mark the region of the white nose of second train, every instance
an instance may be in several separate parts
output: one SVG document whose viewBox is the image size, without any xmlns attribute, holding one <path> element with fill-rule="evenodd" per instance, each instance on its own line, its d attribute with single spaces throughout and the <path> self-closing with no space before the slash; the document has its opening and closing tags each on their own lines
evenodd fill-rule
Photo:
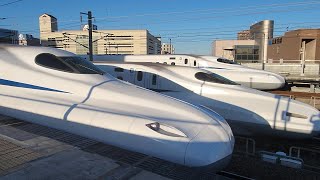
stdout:
<svg viewBox="0 0 320 180">
<path fill-rule="evenodd" d="M 267 72 L 267 82 L 271 83 L 270 84 L 270 87 L 268 88 L 273 89 L 279 89 L 285 86 L 286 80 L 285 82 L 285 78 L 277 74 L 269 72 Z"/>
<path fill-rule="evenodd" d="M 215 122 L 208 124 L 205 128 L 201 130 L 198 135 L 191 140 L 187 147 L 185 158 L 185 165 L 190 166 L 191 164 L 194 166 L 208 166 L 216 170 L 222 169 L 224 167 L 229 163 L 233 149 L 234 145 L 234 137 L 232 133 L 231 129 L 224 119 L 218 114 L 206 108 L 202 108 L 212 117 L 214 117 Z"/>
<path fill-rule="evenodd" d="M 191 140 L 187 147 L 185 158 L 185 165 L 190 166 L 190 165 L 200 167 L 205 166 L 209 166 L 216 167 L 212 169 L 222 168 L 225 167 L 228 163 L 230 159 L 232 152 L 234 144 L 233 135 L 230 141 L 230 137 L 226 134 L 224 130 L 217 130 L 217 127 L 214 125 L 209 125 L 199 133 L 195 138 Z"/>
</svg>

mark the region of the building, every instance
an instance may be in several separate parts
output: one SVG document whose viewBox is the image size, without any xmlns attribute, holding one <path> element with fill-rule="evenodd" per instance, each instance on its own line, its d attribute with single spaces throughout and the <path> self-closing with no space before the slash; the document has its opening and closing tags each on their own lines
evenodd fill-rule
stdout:
<svg viewBox="0 0 320 180">
<path fill-rule="evenodd" d="M 213 49 L 213 55 L 215 56 L 222 57 L 239 62 L 258 62 L 260 58 L 259 57 L 259 44 L 258 46 L 255 40 L 215 40 L 213 44 L 214 48 Z"/>
<path fill-rule="evenodd" d="M 300 63 L 303 58 L 307 61 L 320 63 L 320 29 L 300 29 L 287 32 L 282 36 L 269 40 L 268 51 L 268 59 L 272 60 L 275 62 L 282 59 L 287 61 L 289 60 L 293 63 Z"/>
<path fill-rule="evenodd" d="M 39 17 L 40 39 L 42 39 L 41 35 L 43 35 L 47 33 L 54 32 L 58 31 L 58 24 L 57 19 L 53 16 L 48 14 L 44 14 Z"/>
<path fill-rule="evenodd" d="M 148 30 L 93 30 L 93 54 L 160 54 L 161 52 L 161 41 L 156 37 L 150 34 Z M 57 19 L 49 14 L 44 14 L 39 17 L 40 34 L 41 44 L 44 46 L 52 47 L 62 49 L 78 54 L 88 54 L 88 31 L 86 27 L 81 30 L 76 30 L 58 31 Z"/>
<path fill-rule="evenodd" d="M 175 54 L 175 50 L 172 44 L 163 43 L 161 49 L 161 54 Z"/>
<path fill-rule="evenodd" d="M 274 25 L 274 21 L 272 20 L 263 20 L 250 26 L 250 31 L 251 39 L 255 40 L 256 42 L 259 46 L 260 51 L 259 52 L 260 62 L 266 62 L 267 60 L 267 56 L 268 40 L 273 38 Z"/>
<path fill-rule="evenodd" d="M 237 40 L 251 40 L 251 37 L 250 30 L 244 30 L 237 33 Z"/>
<path fill-rule="evenodd" d="M 40 46 L 40 39 L 38 38 L 36 38 L 29 34 L 20 34 L 19 37 L 19 45 L 34 46 Z"/>
<path fill-rule="evenodd" d="M 218 40 L 214 41 L 212 46 L 214 51 L 212 52 L 213 56 L 218 56 L 233 60 L 237 62 L 266 62 L 267 60 L 268 39 L 273 38 L 274 21 L 270 20 L 265 20 L 254 24 L 250 26 L 250 30 L 241 31 L 237 33 L 237 40 Z"/>
<path fill-rule="evenodd" d="M 19 40 L 18 42 L 18 31 L 15 30 L 5 29 L 0 28 L 0 43 L 11 44 L 18 44 Z"/>
</svg>

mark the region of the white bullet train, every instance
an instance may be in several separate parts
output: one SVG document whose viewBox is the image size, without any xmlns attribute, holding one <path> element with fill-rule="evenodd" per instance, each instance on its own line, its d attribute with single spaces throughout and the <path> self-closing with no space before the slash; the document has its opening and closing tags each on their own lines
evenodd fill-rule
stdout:
<svg viewBox="0 0 320 180">
<path fill-rule="evenodd" d="M 192 67 L 196 67 L 210 71 L 233 81 L 244 86 L 256 89 L 263 90 L 272 90 L 279 89 L 284 87 L 286 83 L 284 78 L 278 74 L 262 70 L 258 70 L 240 65 L 232 61 L 222 58 L 211 56 L 182 55 L 178 55 L 174 54 L 175 55 L 98 55 L 94 56 L 94 61 L 102 61 L 106 60 L 111 61 L 134 62 L 156 62 L 173 65 L 187 66 Z"/>
<path fill-rule="evenodd" d="M 200 167 L 207 166 L 218 169 L 226 165 L 231 156 L 234 144 L 234 139 L 231 129 L 223 118 L 216 113 L 205 108 L 200 108 L 190 104 L 119 80 L 104 72 L 86 60 L 80 58 L 71 53 L 57 49 L 40 47 L 8 46 L 0 45 L 0 113 L 34 123 L 63 130 L 126 149 L 142 153 L 187 166 L 194 167 Z"/>
<path fill-rule="evenodd" d="M 308 138 L 316 136 L 320 133 L 320 115 L 318 110 L 306 104 L 284 97 L 241 86 L 214 73 L 202 69 L 179 66 L 172 66 L 156 63 L 108 63 L 104 61 L 98 62 L 93 62 L 103 70 L 118 78 L 143 87 L 192 103 L 196 105 L 208 107 L 220 114 L 226 119 L 233 130 L 234 134 L 251 136 L 262 135 L 273 135 L 278 137 L 293 138 Z"/>
</svg>

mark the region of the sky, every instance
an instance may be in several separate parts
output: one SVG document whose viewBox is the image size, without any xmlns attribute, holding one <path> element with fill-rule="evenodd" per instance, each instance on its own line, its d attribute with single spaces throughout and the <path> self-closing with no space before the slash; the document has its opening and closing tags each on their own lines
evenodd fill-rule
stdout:
<svg viewBox="0 0 320 180">
<path fill-rule="evenodd" d="M 231 0 L 227 1 L 201 0 L 135 0 L 68 0 L 0 0 L 0 28 L 4 28 L 17 30 L 21 33 L 27 33 L 39 38 L 39 29 L 38 18 L 41 14 L 46 13 L 53 15 L 58 19 L 58 24 L 59 30 L 74 29 L 80 29 L 81 25 L 80 18 L 80 12 L 92 11 L 98 29 L 146 29 L 155 36 L 161 36 L 163 43 L 169 43 L 170 39 L 176 50 L 176 53 L 212 55 L 212 41 L 220 39 L 236 39 L 237 32 L 247 29 L 253 24 L 262 20 L 270 19 L 275 21 L 275 27 L 274 32 L 275 36 L 283 35 L 284 32 L 300 28 L 320 28 L 320 0 L 270 0 L 266 1 L 250 0 Z"/>
</svg>

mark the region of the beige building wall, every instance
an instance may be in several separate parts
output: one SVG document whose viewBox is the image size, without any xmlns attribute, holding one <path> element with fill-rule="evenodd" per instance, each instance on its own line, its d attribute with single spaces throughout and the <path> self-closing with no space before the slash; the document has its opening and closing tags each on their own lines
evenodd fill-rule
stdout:
<svg viewBox="0 0 320 180">
<path fill-rule="evenodd" d="M 250 30 L 244 30 L 237 33 L 237 40 L 250 40 L 251 38 Z"/>
<path fill-rule="evenodd" d="M 44 14 L 40 16 L 39 19 L 40 36 L 41 39 L 41 35 L 44 33 L 58 31 L 58 27 L 57 20 L 54 16 L 48 14 Z"/>
<path fill-rule="evenodd" d="M 213 42 L 213 50 L 212 55 L 215 56 L 222 57 L 233 60 L 235 59 L 234 54 L 234 49 L 235 45 L 257 45 L 256 41 L 254 40 L 217 40 Z"/>
<path fill-rule="evenodd" d="M 93 33 L 93 54 L 161 54 L 161 41 L 149 33 L 148 30 L 94 30 Z M 44 26 L 44 20 L 51 21 L 56 19 L 51 16 L 45 14 L 39 17 L 40 28 L 40 32 L 41 44 L 45 46 L 57 48 L 69 51 L 78 54 L 88 54 L 88 30 L 76 30 L 58 31 L 54 31 L 55 27 L 51 27 L 46 23 Z"/>
<path fill-rule="evenodd" d="M 172 44 L 171 45 L 166 43 L 163 43 L 161 49 L 161 54 L 175 54 L 175 50 Z"/>
</svg>

